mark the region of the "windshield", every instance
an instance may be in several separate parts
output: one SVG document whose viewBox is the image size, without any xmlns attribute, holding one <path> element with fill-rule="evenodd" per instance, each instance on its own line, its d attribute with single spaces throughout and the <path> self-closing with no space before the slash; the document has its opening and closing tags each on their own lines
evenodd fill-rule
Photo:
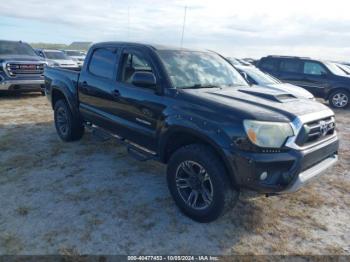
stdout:
<svg viewBox="0 0 350 262">
<path fill-rule="evenodd" d="M 341 64 L 337 64 L 337 66 L 343 70 L 346 74 L 350 74 L 350 67 L 346 65 Z"/>
<path fill-rule="evenodd" d="M 28 44 L 21 42 L 11 42 L 3 41 L 5 42 L 0 41 L 0 55 L 23 55 L 36 56 L 36 55 L 34 51 Z"/>
<path fill-rule="evenodd" d="M 270 84 L 277 84 L 281 83 L 280 81 L 267 74 L 263 72 L 258 69 L 254 68 L 250 68 L 248 69 L 240 69 L 244 72 L 251 78 L 259 85 Z"/>
<path fill-rule="evenodd" d="M 65 53 L 69 56 L 85 56 L 85 54 L 81 51 L 65 51 Z"/>
<path fill-rule="evenodd" d="M 347 74 L 342 70 L 334 63 L 329 62 L 325 62 L 326 67 L 334 74 L 343 76 L 347 76 Z"/>
<path fill-rule="evenodd" d="M 171 79 L 173 85 L 177 88 L 197 88 L 206 87 L 229 86 L 247 85 L 247 84 L 240 74 L 226 61 L 216 54 L 207 52 L 201 52 L 181 50 L 160 50 L 158 52 Z"/>
<path fill-rule="evenodd" d="M 44 51 L 45 57 L 49 59 L 62 60 L 66 60 L 70 59 L 62 52 L 58 51 Z"/>
</svg>

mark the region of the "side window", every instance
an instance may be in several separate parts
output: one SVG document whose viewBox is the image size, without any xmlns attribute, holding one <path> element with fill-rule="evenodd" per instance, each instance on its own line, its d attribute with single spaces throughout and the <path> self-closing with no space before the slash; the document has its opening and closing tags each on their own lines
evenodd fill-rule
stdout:
<svg viewBox="0 0 350 262">
<path fill-rule="evenodd" d="M 282 60 L 280 66 L 281 71 L 285 72 L 294 73 L 301 73 L 301 61 L 297 60 L 287 59 L 289 60 L 285 59 L 287 60 Z"/>
<path fill-rule="evenodd" d="M 147 59 L 140 55 L 130 53 L 126 53 L 124 54 L 123 54 L 121 70 L 121 74 L 120 79 L 121 77 L 121 82 L 131 83 L 133 74 L 136 72 L 144 71 L 145 72 L 152 72 L 152 69 L 149 62 L 148 63 Z"/>
<path fill-rule="evenodd" d="M 317 75 L 321 75 L 327 73 L 326 69 L 319 63 L 315 62 L 307 61 L 304 64 L 304 68 L 303 70 L 304 74 Z"/>
<path fill-rule="evenodd" d="M 97 76 L 98 76 L 109 79 L 113 79 L 113 76 L 116 69 L 117 57 L 117 50 L 114 48 L 99 48 L 94 51 L 89 65 L 89 72 Z"/>
<path fill-rule="evenodd" d="M 265 58 L 265 59 L 263 58 L 259 64 L 260 67 L 264 70 L 273 71 L 277 70 L 277 60 L 273 59 L 269 59 Z"/>
</svg>

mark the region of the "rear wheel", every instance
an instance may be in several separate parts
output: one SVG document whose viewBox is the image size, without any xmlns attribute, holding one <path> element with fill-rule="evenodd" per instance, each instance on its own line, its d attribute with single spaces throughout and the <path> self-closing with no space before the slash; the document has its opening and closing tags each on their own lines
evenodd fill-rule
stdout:
<svg viewBox="0 0 350 262">
<path fill-rule="evenodd" d="M 167 171 L 167 177 L 168 187 L 175 202 L 182 212 L 194 220 L 200 222 L 210 222 L 218 218 L 224 211 L 227 208 L 234 205 L 237 201 L 239 193 L 231 187 L 221 160 L 214 154 L 210 148 L 204 145 L 194 144 L 181 148 L 174 153 L 169 161 Z"/>
<path fill-rule="evenodd" d="M 66 101 L 64 100 L 60 100 L 55 103 L 54 110 L 54 120 L 56 129 L 58 134 L 62 140 L 67 141 L 73 141 L 81 139 L 84 133 L 84 127 L 81 122 L 79 118 L 73 116 L 73 115 Z"/>
<path fill-rule="evenodd" d="M 332 93 L 329 98 L 329 102 L 332 108 L 345 108 L 349 106 L 350 98 L 349 92 L 348 92 L 344 90 L 337 90 Z"/>
</svg>

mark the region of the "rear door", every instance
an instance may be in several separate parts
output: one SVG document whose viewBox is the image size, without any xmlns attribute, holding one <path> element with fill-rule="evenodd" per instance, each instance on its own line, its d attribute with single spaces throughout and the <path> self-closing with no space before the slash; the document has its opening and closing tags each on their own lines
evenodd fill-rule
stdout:
<svg viewBox="0 0 350 262">
<path fill-rule="evenodd" d="M 301 86 L 303 82 L 303 75 L 302 71 L 303 65 L 302 61 L 299 59 L 291 59 L 285 58 L 287 59 L 282 58 L 280 62 L 280 67 L 279 69 L 280 73 L 278 78 L 284 82 L 285 82 L 299 86 Z"/>
<path fill-rule="evenodd" d="M 121 50 L 112 46 L 104 46 L 102 47 L 98 47 L 92 51 L 92 53 L 86 67 L 82 71 L 79 79 L 78 88 L 81 113 L 85 120 L 90 121 L 94 124 L 98 125 L 107 129 L 115 131 L 119 129 L 118 122 L 112 117 L 115 110 L 115 104 L 116 96 L 115 91 L 117 88 L 116 75 L 117 77 L 117 66 L 119 59 Z"/>
</svg>

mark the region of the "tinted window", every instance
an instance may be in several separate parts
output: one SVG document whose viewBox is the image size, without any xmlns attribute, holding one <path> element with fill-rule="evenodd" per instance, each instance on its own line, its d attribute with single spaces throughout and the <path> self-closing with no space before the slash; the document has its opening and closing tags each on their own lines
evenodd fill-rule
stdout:
<svg viewBox="0 0 350 262">
<path fill-rule="evenodd" d="M 327 73 L 326 69 L 320 64 L 321 63 L 314 62 L 309 61 L 304 63 L 304 73 L 306 74 L 317 75 L 321 75 Z"/>
<path fill-rule="evenodd" d="M 122 67 L 121 80 L 123 82 L 131 83 L 132 77 L 135 72 L 142 71 L 152 72 L 152 69 L 149 62 L 144 57 L 134 54 L 127 53 L 123 55 Z"/>
<path fill-rule="evenodd" d="M 113 79 L 114 74 L 117 61 L 117 54 L 116 49 L 112 48 L 99 48 L 101 49 L 96 49 L 93 54 L 89 65 L 89 71 L 94 75 L 110 79 Z"/>
<path fill-rule="evenodd" d="M 282 60 L 280 64 L 280 67 L 281 71 L 285 72 L 294 73 L 301 73 L 301 61 L 297 60 Z"/>
<path fill-rule="evenodd" d="M 277 60 L 273 59 L 268 59 L 266 58 L 264 59 L 265 58 L 261 59 L 260 64 L 259 62 L 259 67 L 265 70 L 272 70 L 272 71 L 277 69 Z"/>
</svg>

